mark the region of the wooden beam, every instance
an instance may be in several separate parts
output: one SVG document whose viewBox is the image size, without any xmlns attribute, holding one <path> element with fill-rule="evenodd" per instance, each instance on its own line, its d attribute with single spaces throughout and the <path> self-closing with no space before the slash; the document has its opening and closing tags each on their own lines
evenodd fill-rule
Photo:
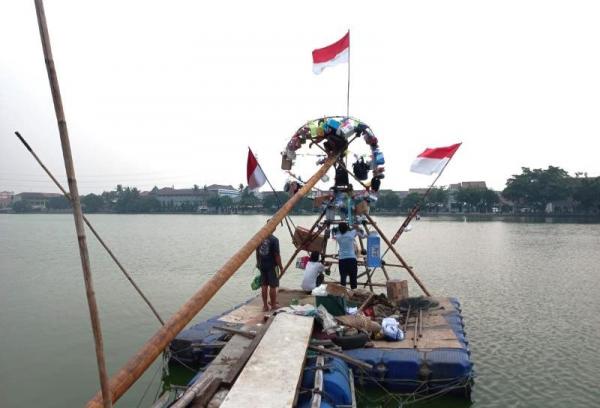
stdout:
<svg viewBox="0 0 600 408">
<path fill-rule="evenodd" d="M 251 339 L 255 338 L 255 337 L 257 333 L 253 331 L 242 330 L 234 328 L 223 326 L 213 326 L 212 329 L 223 331 L 233 334 L 237 334 Z"/>
<path fill-rule="evenodd" d="M 202 396 L 202 398 L 206 404 L 219 388 L 221 383 L 221 379 L 210 375 L 203 375 L 202 378 L 186 390 L 183 396 L 173 403 L 169 408 L 183 408 L 188 406 L 191 402 L 195 400 L 197 396 Z"/>
<path fill-rule="evenodd" d="M 299 316 L 287 313 L 281 313 L 276 315 L 272 323 L 224 400 L 220 408 L 275 408 L 292 407 L 301 381 L 306 352 L 312 332 L 314 319 L 310 317 Z"/>
<path fill-rule="evenodd" d="M 363 369 L 370 370 L 374 367 L 373 366 L 360 360 L 350 357 L 343 353 L 338 352 L 333 350 L 326 349 L 321 346 L 314 346 L 310 345 L 309 349 L 316 352 L 326 354 L 340 358 L 348 363 Z"/>
<path fill-rule="evenodd" d="M 242 370 L 254 352 L 264 336 L 274 319 L 275 315 L 271 315 L 263 327 L 258 333 L 253 336 L 254 338 L 250 344 L 245 350 L 240 357 L 232 367 L 223 382 L 227 385 L 232 386 Z"/>
<path fill-rule="evenodd" d="M 313 393 L 311 400 L 311 408 L 320 408 L 321 404 L 323 388 L 323 374 L 324 358 L 322 355 L 318 355 L 316 360 L 315 367 L 315 374 L 313 392 L 314 390 L 318 391 Z"/>
</svg>

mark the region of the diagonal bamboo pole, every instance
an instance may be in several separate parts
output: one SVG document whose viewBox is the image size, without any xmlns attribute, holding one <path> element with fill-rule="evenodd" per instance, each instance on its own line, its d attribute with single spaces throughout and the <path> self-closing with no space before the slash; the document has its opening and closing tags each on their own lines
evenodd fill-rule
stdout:
<svg viewBox="0 0 600 408">
<path fill-rule="evenodd" d="M 283 219 L 301 199 L 318 181 L 324 175 L 337 159 L 337 155 L 332 155 L 325 162 L 297 193 L 288 200 L 277 213 L 202 286 L 139 350 L 110 380 L 110 388 L 113 401 L 117 401 L 145 371 L 162 352 L 174 338 L 208 302 L 227 281 L 243 264 L 254 252 L 261 242 L 269 236 Z M 93 407 L 97 408 L 101 406 L 101 394 L 99 392 L 87 403 L 87 407 Z"/>
<path fill-rule="evenodd" d="M 368 214 L 365 214 L 366 217 L 384 241 L 388 246 L 388 247 L 394 254 L 400 262 L 402 266 L 406 269 L 411 276 L 427 296 L 431 296 L 430 292 L 426 288 L 419 278 L 415 274 L 412 269 L 404 260 L 397 251 L 380 228 Z"/>
<path fill-rule="evenodd" d="M 108 384 L 108 379 L 104 356 L 104 351 L 100 319 L 95 297 L 84 225 L 70 144 L 67 126 L 62 103 L 61 95 L 53 58 L 44 9 L 42 0 L 35 0 L 35 5 L 42 46 L 57 120 L 65 166 L 73 209 L 76 232 L 77 236 L 88 305 L 95 344 L 96 356 L 102 392 L 102 401 L 105 408 L 112 407 Z"/>
<path fill-rule="evenodd" d="M 148 306 L 161 324 L 165 324 L 163 320 L 149 300 L 138 286 L 131 276 L 126 270 L 94 228 L 89 221 L 86 216 L 82 214 L 83 220 L 97 240 L 104 248 L 119 268 Z M 70 195 L 39 158 L 37 155 L 18 131 L 14 132 L 22 143 L 63 194 L 71 203 L 72 201 Z"/>
</svg>

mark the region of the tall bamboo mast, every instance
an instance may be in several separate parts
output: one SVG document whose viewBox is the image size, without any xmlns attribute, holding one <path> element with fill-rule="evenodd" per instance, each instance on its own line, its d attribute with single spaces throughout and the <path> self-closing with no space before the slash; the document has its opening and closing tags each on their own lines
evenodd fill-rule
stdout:
<svg viewBox="0 0 600 408">
<path fill-rule="evenodd" d="M 111 408 L 112 404 L 108 384 L 108 379 L 104 357 L 103 342 L 100 321 L 93 286 L 84 225 L 71 150 L 66 121 L 64 113 L 59 85 L 53 59 L 43 4 L 42 0 L 35 0 L 35 5 L 42 46 L 57 120 L 66 172 L 67 176 L 77 236 L 88 305 L 94 338 L 96 355 L 102 393 L 103 407 Z"/>
<path fill-rule="evenodd" d="M 337 160 L 338 154 L 330 156 L 314 175 L 308 180 L 304 186 L 281 207 L 272 218 L 209 279 L 138 351 L 110 380 L 110 388 L 113 401 L 117 401 L 145 371 L 162 352 L 174 338 L 196 315 L 228 280 L 244 263 L 254 252 L 261 242 L 269 236 L 275 230 L 277 226 L 292 209 L 312 188 Z M 87 407 L 97 408 L 101 406 L 101 394 L 99 393 L 87 403 Z"/>
</svg>

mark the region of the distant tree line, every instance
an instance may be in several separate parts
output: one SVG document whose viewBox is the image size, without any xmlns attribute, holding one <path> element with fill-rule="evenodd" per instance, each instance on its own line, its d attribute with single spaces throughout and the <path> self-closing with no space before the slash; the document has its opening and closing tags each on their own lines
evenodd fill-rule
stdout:
<svg viewBox="0 0 600 408">
<path fill-rule="evenodd" d="M 571 209 L 575 212 L 585 213 L 596 212 L 600 211 L 600 177 L 589 177 L 584 173 L 576 173 L 574 177 L 569 176 L 568 172 L 559 167 L 550 166 L 546 169 L 531 169 L 523 166 L 521 174 L 513 176 L 507 180 L 506 187 L 502 193 L 504 197 L 514 202 L 516 207 L 529 209 L 533 212 L 544 212 L 549 204 L 554 204 L 560 208 Z"/>
<path fill-rule="evenodd" d="M 545 212 L 548 208 L 549 204 L 553 204 L 552 212 L 561 212 L 591 214 L 600 213 L 600 177 L 589 177 L 584 173 L 576 173 L 573 178 L 563 168 L 550 166 L 546 169 L 531 169 L 523 166 L 521 174 L 514 175 L 507 180 L 505 189 L 500 193 L 487 188 L 458 188 L 450 191 L 443 187 L 433 188 L 424 199 L 422 192 L 412 192 L 402 198 L 396 191 L 381 191 L 376 201 L 371 204 L 372 212 L 406 212 L 418 204 L 423 212 L 435 213 L 442 212 L 475 212 L 479 213 L 500 212 Z M 196 212 L 201 204 L 212 212 L 223 213 L 274 212 L 289 199 L 289 195 L 283 192 L 262 194 L 262 199 L 247 188 L 239 184 L 240 197 L 235 200 L 228 196 L 210 195 L 203 201 L 199 200 L 175 204 L 167 201 L 161 203 L 154 194 L 143 194 L 135 187 L 118 185 L 113 191 L 106 191 L 99 195 L 89 194 L 81 197 L 81 202 L 85 212 L 149 213 L 158 212 Z M 48 210 L 64 211 L 70 209 L 70 204 L 65 197 L 53 197 L 48 199 L 47 206 Z M 300 213 L 321 210 L 314 207 L 312 199 L 304 198 L 294 207 L 293 212 Z M 18 201 L 12 204 L 14 212 L 28 212 L 33 210 L 25 201 Z M 201 188 L 194 184 L 194 190 L 199 192 Z M 151 192 L 159 191 L 156 187 Z"/>
</svg>

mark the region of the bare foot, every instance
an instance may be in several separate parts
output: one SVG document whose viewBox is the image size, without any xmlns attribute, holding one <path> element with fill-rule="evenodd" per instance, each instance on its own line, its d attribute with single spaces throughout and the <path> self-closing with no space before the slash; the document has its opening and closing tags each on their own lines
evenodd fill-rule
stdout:
<svg viewBox="0 0 600 408">
<path fill-rule="evenodd" d="M 271 310 L 274 311 L 281 307 L 277 302 L 275 305 L 271 305 Z"/>
<path fill-rule="evenodd" d="M 264 305 L 262 310 L 264 311 L 262 312 L 266 312 L 269 311 L 269 307 L 265 305 Z"/>
</svg>

